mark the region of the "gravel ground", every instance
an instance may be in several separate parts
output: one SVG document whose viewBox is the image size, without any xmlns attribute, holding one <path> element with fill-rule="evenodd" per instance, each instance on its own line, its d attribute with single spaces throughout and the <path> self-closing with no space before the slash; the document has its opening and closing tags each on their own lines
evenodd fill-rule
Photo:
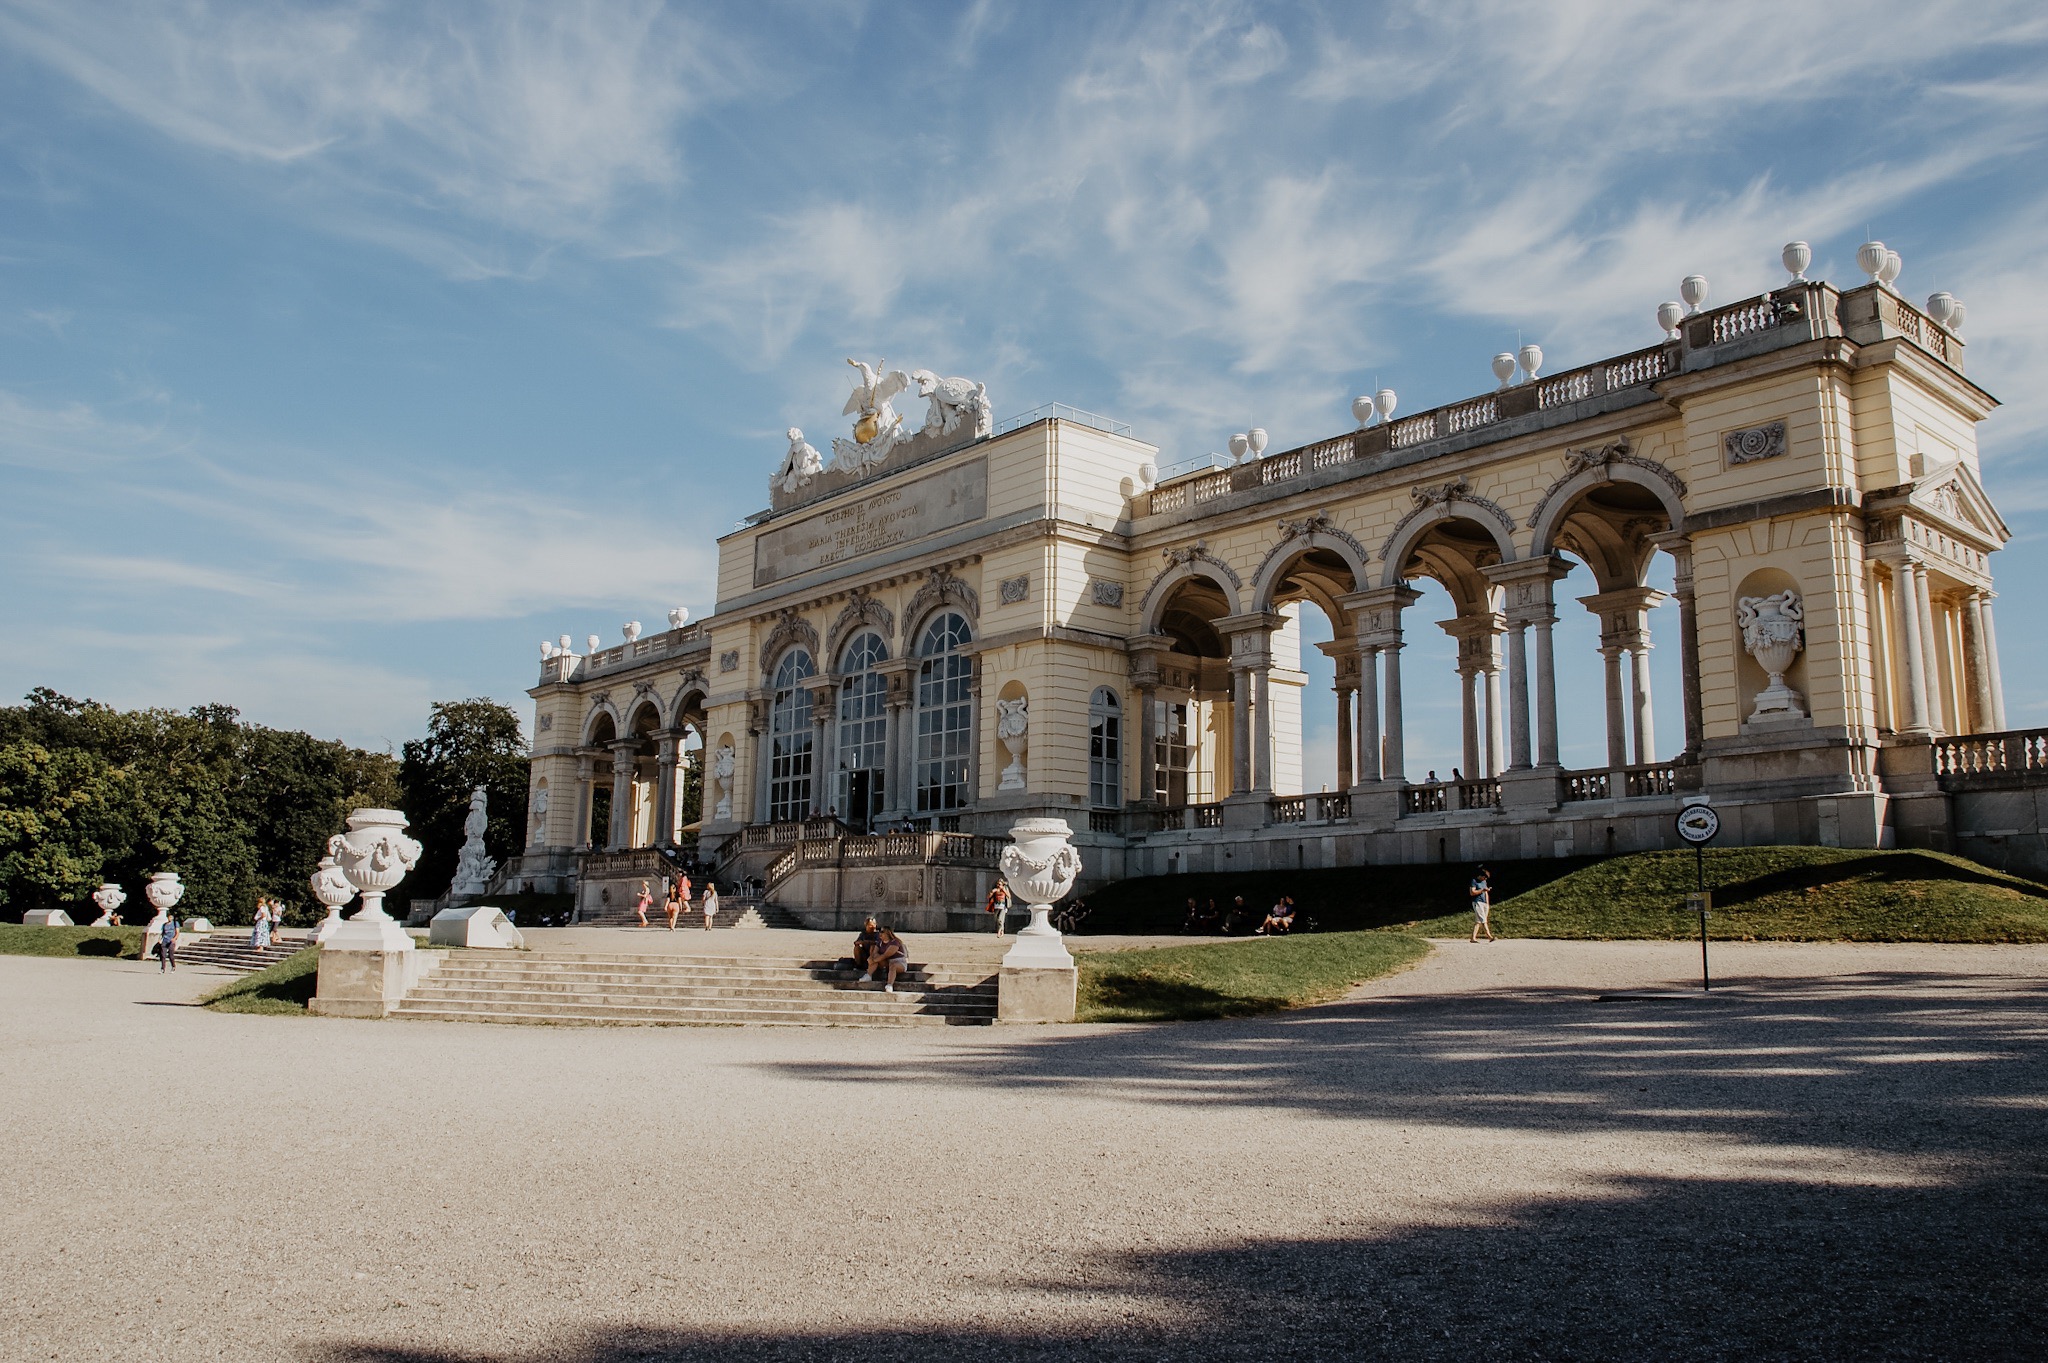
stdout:
<svg viewBox="0 0 2048 1363">
<path fill-rule="evenodd" d="M 1430 959 L 1339 1004 L 1268 1019 L 1180 1026 L 912 1032 L 689 1028 L 539 1028 L 222 1015 L 176 1006 L 219 978 L 163 977 L 134 963 L 0 958 L 0 1137 L 6 1149 L 0 1357 L 241 1360 L 997 1359 L 2040 1359 L 2044 1354 L 2046 948 L 1717 945 L 1724 996 L 1598 1004 L 1594 990 L 1685 981 L 1698 956 L 1680 943 L 1443 943 Z"/>
</svg>

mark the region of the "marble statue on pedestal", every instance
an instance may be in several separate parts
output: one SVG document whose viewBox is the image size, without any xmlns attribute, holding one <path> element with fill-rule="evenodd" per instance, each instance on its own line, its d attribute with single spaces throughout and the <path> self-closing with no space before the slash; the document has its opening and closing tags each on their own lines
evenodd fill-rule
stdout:
<svg viewBox="0 0 2048 1363">
<path fill-rule="evenodd" d="M 464 823 L 465 841 L 458 855 L 457 869 L 450 890 L 451 898 L 476 896 L 487 893 L 489 882 L 496 869 L 496 862 L 486 854 L 485 837 L 488 826 L 487 800 L 488 794 L 486 787 L 478 786 L 472 792 L 469 812 Z"/>
<path fill-rule="evenodd" d="M 996 737 L 1009 753 L 1011 760 L 1002 772 L 998 787 L 998 791 L 1021 791 L 1026 789 L 1026 761 L 1029 723 L 1027 698 L 997 701 Z"/>
<path fill-rule="evenodd" d="M 806 441 L 800 428 L 792 426 L 788 430 L 789 449 L 784 461 L 772 482 L 786 494 L 793 494 L 809 484 L 823 469 L 820 453 Z"/>
<path fill-rule="evenodd" d="M 919 395 L 927 398 L 929 405 L 926 421 L 919 434 L 926 435 L 952 434 L 965 422 L 971 421 L 973 436 L 984 437 L 992 434 L 992 411 L 984 384 L 961 378 L 939 378 L 931 370 L 919 369 L 910 375 Z"/>
<path fill-rule="evenodd" d="M 843 414 L 858 414 L 852 440 L 837 438 L 833 441 L 834 469 L 864 471 L 881 463 L 900 440 L 906 439 L 901 416 L 894 411 L 891 400 L 910 386 L 909 377 L 899 370 L 888 370 L 851 359 L 847 360 L 862 376 L 843 409 Z"/>
<path fill-rule="evenodd" d="M 736 765 L 736 753 L 732 744 L 719 745 L 713 756 L 711 771 L 718 797 L 714 808 L 713 819 L 719 821 L 729 821 L 732 817 L 731 788 Z"/>
</svg>

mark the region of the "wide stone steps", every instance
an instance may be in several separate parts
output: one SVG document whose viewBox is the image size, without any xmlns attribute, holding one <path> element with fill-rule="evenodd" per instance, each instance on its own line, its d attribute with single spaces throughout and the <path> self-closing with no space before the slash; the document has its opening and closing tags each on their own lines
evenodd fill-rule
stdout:
<svg viewBox="0 0 2048 1363">
<path fill-rule="evenodd" d="M 781 929 L 801 929 L 802 923 L 792 913 L 776 905 L 750 900 L 739 900 L 724 897 L 711 930 L 776 928 Z M 638 926 L 638 919 L 631 906 L 624 908 L 609 907 L 595 911 L 586 911 L 578 921 L 580 926 Z M 704 931 L 703 913 L 698 908 L 678 916 L 677 930 Z M 665 910 L 658 904 L 648 909 L 648 927 L 666 927 Z"/>
<path fill-rule="evenodd" d="M 270 946 L 260 950 L 251 946 L 247 935 L 229 929 L 204 938 L 181 940 L 176 951 L 179 966 L 201 965 L 243 974 L 252 973 L 285 960 L 309 944 L 309 937 L 273 938 Z"/>
<path fill-rule="evenodd" d="M 793 958 L 458 952 L 393 1010 L 395 1016 L 427 1019 L 511 1022 L 856 1026 L 975 1025 L 993 1022 L 998 998 L 995 977 L 990 968 L 924 962 L 899 977 L 894 993 L 884 993 L 879 982 L 862 984 L 848 962 Z"/>
</svg>

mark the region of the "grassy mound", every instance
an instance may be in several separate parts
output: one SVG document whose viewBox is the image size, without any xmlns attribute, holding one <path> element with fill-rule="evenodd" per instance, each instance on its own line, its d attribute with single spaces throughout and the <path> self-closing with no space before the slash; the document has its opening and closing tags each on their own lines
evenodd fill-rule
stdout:
<svg viewBox="0 0 2048 1363">
<path fill-rule="evenodd" d="M 298 1015 L 305 1015 L 316 988 L 319 952 L 318 948 L 306 947 L 280 962 L 232 981 L 206 994 L 198 1001 L 206 1007 L 223 1012 Z"/>
<path fill-rule="evenodd" d="M 1337 998 L 1355 984 L 1399 968 L 1423 957 L 1431 948 L 1418 937 L 1388 932 L 1343 932 L 1206 945 L 1078 954 L 1079 986 L 1077 1020 L 1087 1022 L 1162 1021 L 1245 1016 Z"/>
<path fill-rule="evenodd" d="M 1172 933 L 1181 930 L 1188 897 L 1226 907 L 1240 894 L 1260 918 L 1282 893 L 1293 895 L 1301 911 L 1316 920 L 1323 932 L 1352 931 L 1403 925 L 1464 909 L 1474 863 L 1428 863 L 1354 868 L 1235 873 L 1199 873 L 1139 878 L 1118 882 L 1085 896 L 1092 910 L 1080 933 Z M 1596 863 L 1594 857 L 1492 862 L 1497 899 L 1521 893 Z"/>
<path fill-rule="evenodd" d="M 1715 905 L 1707 923 L 1711 939 L 1999 943 L 2048 941 L 2048 887 L 1943 853 L 1778 846 L 1711 850 L 1705 855 L 1706 881 Z M 1497 893 L 1491 924 L 1497 936 L 1558 939 L 1671 939 L 1697 935 L 1698 921 L 1684 912 L 1684 896 L 1696 886 L 1693 853 L 1668 850 L 1613 858 L 1507 898 Z M 1451 912 L 1404 925 L 1413 931 L 1431 935 L 1466 935 L 1473 924 L 1469 912 Z"/>
<path fill-rule="evenodd" d="M 140 926 L 115 928 L 26 926 L 18 924 L 0 924 L 0 954 L 54 957 L 90 957 L 140 959 L 143 930 Z"/>
</svg>

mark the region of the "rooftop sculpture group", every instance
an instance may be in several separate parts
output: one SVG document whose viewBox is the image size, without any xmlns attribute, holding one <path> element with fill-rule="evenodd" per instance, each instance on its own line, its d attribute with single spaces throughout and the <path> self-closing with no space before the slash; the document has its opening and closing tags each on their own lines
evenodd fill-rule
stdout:
<svg viewBox="0 0 2048 1363">
<path fill-rule="evenodd" d="M 984 384 L 961 378 L 943 378 L 927 368 L 904 372 L 851 359 L 847 361 L 860 375 L 841 413 L 855 418 L 851 438 L 834 438 L 829 468 L 798 427 L 788 428 L 788 452 L 771 481 L 771 491 L 785 498 L 796 496 L 824 472 L 864 475 L 875 471 L 898 449 L 920 439 L 934 444 L 948 437 L 979 438 L 993 433 L 992 410 Z M 895 398 L 912 388 L 929 403 L 924 424 L 910 431 L 892 405 Z"/>
</svg>

